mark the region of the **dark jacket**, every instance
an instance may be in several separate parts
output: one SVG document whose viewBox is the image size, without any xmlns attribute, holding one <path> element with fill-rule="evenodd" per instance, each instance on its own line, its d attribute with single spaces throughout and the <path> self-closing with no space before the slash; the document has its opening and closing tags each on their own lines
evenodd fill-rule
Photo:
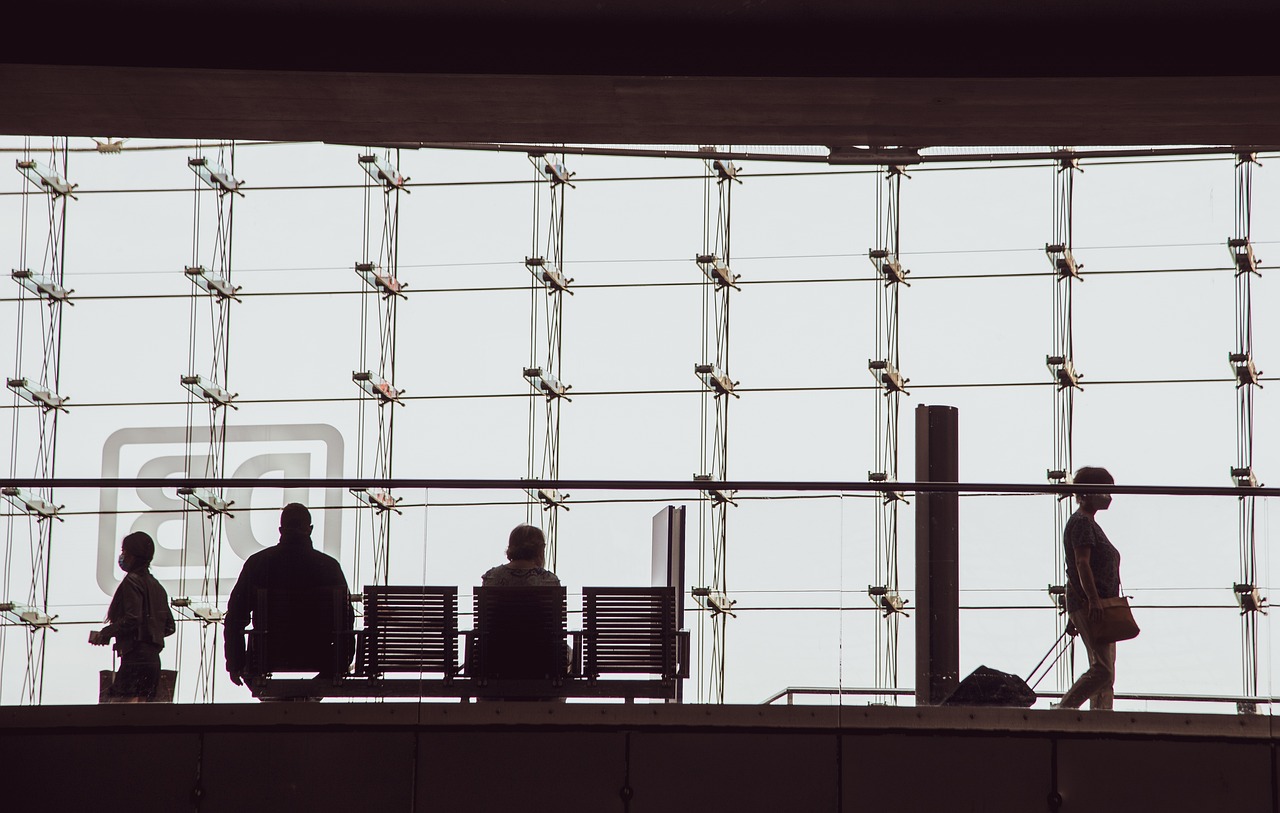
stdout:
<svg viewBox="0 0 1280 813">
<path fill-rule="evenodd" d="M 229 599 L 228 608 L 223 620 L 224 628 L 226 666 L 229 672 L 242 673 L 245 667 L 245 631 L 251 620 L 259 589 L 299 590 L 322 587 L 340 587 L 344 596 L 348 594 L 348 586 L 340 564 L 334 558 L 314 549 L 309 537 L 283 537 L 277 545 L 254 554 L 247 559 Z M 350 632 L 354 626 L 354 614 L 349 601 L 345 601 L 345 631 Z"/>
<path fill-rule="evenodd" d="M 145 569 L 127 573 L 114 594 L 107 613 L 108 624 L 102 630 L 103 635 L 115 639 L 114 649 L 122 655 L 139 649 L 157 652 L 163 649 L 165 637 L 174 633 L 176 627 L 165 590 L 149 571 Z"/>
</svg>

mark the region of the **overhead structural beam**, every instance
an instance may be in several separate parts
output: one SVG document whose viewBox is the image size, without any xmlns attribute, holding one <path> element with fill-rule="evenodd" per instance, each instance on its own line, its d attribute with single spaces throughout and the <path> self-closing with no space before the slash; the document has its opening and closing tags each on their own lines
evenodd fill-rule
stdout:
<svg viewBox="0 0 1280 813">
<path fill-rule="evenodd" d="M 749 77 L 915 77 L 1226 76 L 1265 75 L 1274 71 L 1274 57 L 1265 48 L 1206 48 L 1206 33 L 1231 21 L 1247 21 L 1252 32 L 1274 30 L 1280 23 L 1280 11 L 1272 0 L 1219 0 L 1214 4 L 1160 0 L 1076 0 L 1065 17 L 1061 6 L 1005 0 L 958 0 L 942 5 L 919 0 L 879 3 L 868 0 L 807 0 L 803 3 L 744 3 L 739 0 L 560 0 L 554 4 L 530 0 L 332 0 L 311 4 L 303 15 L 293 0 L 223 0 L 218 5 L 217 30 L 233 33 L 213 47 L 191 48 L 190 35 L 210 31 L 209 11 L 200 4 L 142 0 L 61 0 L 56 44 L 41 36 L 12 37 L 2 58 L 11 62 L 113 66 L 148 65 L 160 68 L 220 68 L 230 70 L 367 71 L 376 73 L 517 75 L 529 71 L 530 32 L 573 47 L 540 49 L 536 63 L 549 75 Z M 395 32 L 394 47 L 351 48 L 353 31 Z M 870 33 L 906 32 L 894 40 L 891 59 L 881 49 L 848 47 Z M 680 47 L 670 43 L 675 31 L 734 44 L 731 48 Z M 1044 32 L 1070 25 L 1070 50 L 1045 51 Z"/>
<path fill-rule="evenodd" d="M 6 53 L 0 67 L 0 131 L 11 135 L 56 133 L 100 137 L 106 132 L 140 138 L 234 138 L 238 140 L 302 140 L 364 145 L 415 142 L 512 142 L 574 144 L 718 144 L 864 146 L 966 146 L 1166 144 L 1254 145 L 1280 143 L 1280 76 L 1013 76 L 965 75 L 953 68 L 928 78 L 893 76 L 691 76 L 667 69 L 655 75 L 430 73 L 252 68 L 18 64 Z M 548 104 L 547 99 L 572 99 L 572 105 Z M 584 62 L 583 70 L 604 70 Z"/>
</svg>

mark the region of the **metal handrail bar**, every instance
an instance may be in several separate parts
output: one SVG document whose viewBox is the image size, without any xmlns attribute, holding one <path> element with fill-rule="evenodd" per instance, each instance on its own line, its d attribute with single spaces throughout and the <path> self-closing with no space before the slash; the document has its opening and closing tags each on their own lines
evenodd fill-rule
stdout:
<svg viewBox="0 0 1280 813">
<path fill-rule="evenodd" d="M 309 488 L 483 490 L 509 490 L 546 489 L 600 491 L 675 491 L 700 492 L 713 489 L 745 492 L 912 493 L 956 493 L 1072 495 L 1100 493 L 1128 495 L 1266 497 L 1280 496 L 1280 487 L 1198 486 L 1122 484 L 1106 485 L 904 481 L 752 481 L 570 479 L 390 478 L 280 478 L 276 479 L 196 477 L 182 478 L 141 477 L 125 478 L 62 477 L 58 478 L 10 476 L 0 478 L 0 487 L 109 489 L 114 488 L 172 488 L 182 486 L 201 488 L 261 488 L 284 489 Z"/>
<path fill-rule="evenodd" d="M 792 698 L 796 696 L 913 696 L 916 690 L 909 688 L 835 687 L 788 687 L 777 692 L 762 702 L 761 705 L 772 705 L 785 697 L 788 705 L 792 704 Z M 1116 693 L 1114 699 L 1159 702 L 1230 703 L 1252 703 L 1258 705 L 1280 704 L 1280 697 L 1270 696 L 1218 695 L 1151 693 Z M 1060 698 L 1064 692 L 1037 692 L 1037 696 L 1047 698 Z"/>
</svg>

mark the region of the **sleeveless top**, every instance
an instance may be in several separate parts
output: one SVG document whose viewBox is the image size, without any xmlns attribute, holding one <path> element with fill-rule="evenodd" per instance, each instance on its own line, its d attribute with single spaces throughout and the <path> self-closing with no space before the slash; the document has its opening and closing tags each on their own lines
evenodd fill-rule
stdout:
<svg viewBox="0 0 1280 813">
<path fill-rule="evenodd" d="M 489 569 L 482 577 L 482 586 L 536 586 L 559 587 L 561 583 L 557 576 L 550 571 L 543 568 L 518 569 L 506 564 Z"/>
</svg>

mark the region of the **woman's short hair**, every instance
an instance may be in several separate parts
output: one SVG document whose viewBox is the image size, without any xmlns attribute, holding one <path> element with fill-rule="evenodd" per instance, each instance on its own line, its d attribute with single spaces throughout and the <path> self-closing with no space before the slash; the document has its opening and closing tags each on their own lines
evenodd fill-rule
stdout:
<svg viewBox="0 0 1280 813">
<path fill-rule="evenodd" d="M 1085 466 L 1077 470 L 1073 478 L 1073 482 L 1077 484 L 1092 485 L 1114 485 L 1115 481 L 1113 477 L 1107 469 L 1101 467 Z"/>
<path fill-rule="evenodd" d="M 547 544 L 542 530 L 538 527 L 526 524 L 522 524 L 515 527 L 510 534 L 506 554 L 509 561 L 524 560 L 536 560 L 544 551 Z"/>
</svg>

